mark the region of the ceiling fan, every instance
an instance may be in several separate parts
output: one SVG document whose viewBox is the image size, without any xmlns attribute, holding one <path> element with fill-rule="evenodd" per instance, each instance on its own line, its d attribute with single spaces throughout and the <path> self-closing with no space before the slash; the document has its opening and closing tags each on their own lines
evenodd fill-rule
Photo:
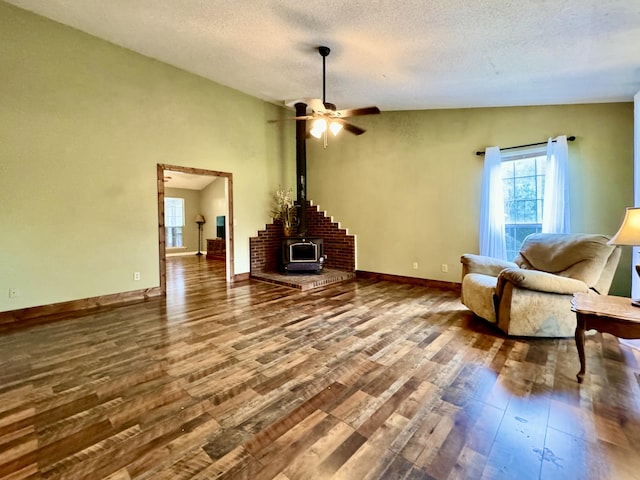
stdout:
<svg viewBox="0 0 640 480">
<path fill-rule="evenodd" d="M 358 135 L 365 133 L 365 130 L 350 123 L 343 119 L 349 117 L 376 114 L 380 113 L 379 108 L 375 106 L 353 109 L 349 109 L 337 110 L 335 104 L 326 102 L 326 58 L 330 52 L 330 48 L 325 46 L 319 46 L 318 51 L 322 57 L 323 63 L 323 92 L 322 99 L 311 99 L 306 102 L 313 113 L 307 115 L 294 117 L 295 120 L 313 120 L 312 129 L 308 132 L 316 138 L 324 138 L 324 146 L 327 147 L 327 133 L 330 129 L 334 136 L 343 128 L 347 131 L 353 134 Z"/>
</svg>

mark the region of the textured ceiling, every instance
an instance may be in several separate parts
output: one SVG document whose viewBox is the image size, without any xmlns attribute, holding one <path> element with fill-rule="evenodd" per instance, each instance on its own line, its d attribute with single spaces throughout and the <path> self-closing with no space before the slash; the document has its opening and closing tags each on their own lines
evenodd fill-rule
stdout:
<svg viewBox="0 0 640 480">
<path fill-rule="evenodd" d="M 164 179 L 165 187 L 195 190 L 202 190 L 221 177 L 205 175 L 193 174 L 178 171 L 164 170 Z"/>
<path fill-rule="evenodd" d="M 629 101 L 640 88 L 640 0 L 412 0 L 380 1 L 320 0 L 312 2 L 289 0 L 7 0 L 11 3 L 130 49 L 268 101 L 281 104 L 288 100 L 322 96 L 322 61 L 316 49 L 321 44 L 333 49 L 327 60 L 327 100 L 342 108 L 376 105 L 383 110 L 392 110 Z"/>
</svg>

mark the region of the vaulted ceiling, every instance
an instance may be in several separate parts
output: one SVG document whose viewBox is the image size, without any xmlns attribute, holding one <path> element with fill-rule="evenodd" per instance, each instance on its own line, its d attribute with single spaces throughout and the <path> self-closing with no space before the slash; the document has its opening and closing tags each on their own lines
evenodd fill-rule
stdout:
<svg viewBox="0 0 640 480">
<path fill-rule="evenodd" d="M 410 0 L 380 1 L 321 0 L 312 2 L 288 0 L 6 0 L 11 3 L 90 34 L 273 103 L 322 96 L 322 61 L 316 47 L 327 44 L 332 50 L 327 60 L 327 99 L 341 108 L 377 105 L 383 110 L 395 110 L 631 101 L 634 93 L 640 91 L 640 0 Z"/>
</svg>

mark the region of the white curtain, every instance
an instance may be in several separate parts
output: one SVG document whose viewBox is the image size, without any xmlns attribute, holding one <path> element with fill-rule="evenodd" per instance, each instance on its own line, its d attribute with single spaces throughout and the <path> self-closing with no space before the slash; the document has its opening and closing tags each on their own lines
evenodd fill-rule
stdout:
<svg viewBox="0 0 640 480">
<path fill-rule="evenodd" d="M 640 206 L 640 91 L 634 95 L 634 182 L 634 206 Z M 640 257 L 640 247 L 632 247 L 631 271 L 632 281 L 631 298 L 636 299 L 640 298 L 640 280 L 638 276 L 635 272 L 635 265 Z"/>
<path fill-rule="evenodd" d="M 499 147 L 488 147 L 485 152 L 483 176 L 482 180 L 480 222 L 479 249 L 480 254 L 506 260 L 506 247 L 504 217 L 504 204 L 501 165 L 501 156 Z"/>
<path fill-rule="evenodd" d="M 640 91 L 634 95 L 634 206 L 640 206 Z M 637 263 L 640 253 L 639 246 L 632 247 L 631 268 L 631 298 L 636 299 L 640 298 L 640 282 L 638 276 L 635 271 L 635 264 Z M 629 340 L 620 338 L 619 342 L 640 351 L 640 340 Z"/>
<path fill-rule="evenodd" d="M 547 159 L 545 177 L 545 184 L 543 214 L 542 232 L 547 233 L 570 233 L 570 219 L 568 175 L 568 151 L 566 134 L 555 139 L 549 138 L 547 144 Z"/>
</svg>

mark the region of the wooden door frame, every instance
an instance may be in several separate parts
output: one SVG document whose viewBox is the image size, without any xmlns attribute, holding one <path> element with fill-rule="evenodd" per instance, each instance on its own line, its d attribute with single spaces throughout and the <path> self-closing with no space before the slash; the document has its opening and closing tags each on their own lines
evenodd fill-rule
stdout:
<svg viewBox="0 0 640 480">
<path fill-rule="evenodd" d="M 233 202 L 233 185 L 232 174 L 227 172 L 214 171 L 196 168 L 164 164 L 157 164 L 158 215 L 159 260 L 160 278 L 160 286 L 161 294 L 166 295 L 167 286 L 166 269 L 166 246 L 164 216 L 164 178 L 166 170 L 186 173 L 200 175 L 222 177 L 227 179 L 228 205 L 227 219 L 228 227 L 226 231 L 228 242 L 226 250 L 226 279 L 228 283 L 234 280 L 234 257 Z"/>
</svg>

